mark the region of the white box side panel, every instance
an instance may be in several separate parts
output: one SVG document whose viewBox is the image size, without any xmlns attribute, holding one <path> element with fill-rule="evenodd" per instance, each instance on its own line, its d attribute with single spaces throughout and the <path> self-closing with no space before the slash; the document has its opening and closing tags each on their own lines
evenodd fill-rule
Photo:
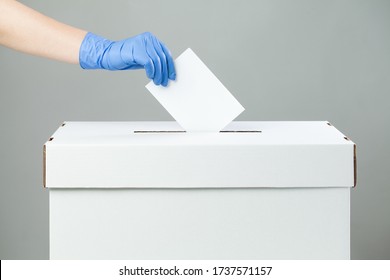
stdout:
<svg viewBox="0 0 390 280">
<path fill-rule="evenodd" d="M 261 187 L 352 187 L 354 183 L 353 145 L 270 145 L 248 146 L 116 146 L 97 145 L 79 146 L 65 145 L 46 146 L 46 186 L 50 188 L 67 187 L 120 188 L 124 187 L 145 188 L 176 188 Z"/>
<path fill-rule="evenodd" d="M 91 189 L 50 189 L 50 259 L 350 259 L 350 188 L 265 188 L 261 189 Z"/>
</svg>

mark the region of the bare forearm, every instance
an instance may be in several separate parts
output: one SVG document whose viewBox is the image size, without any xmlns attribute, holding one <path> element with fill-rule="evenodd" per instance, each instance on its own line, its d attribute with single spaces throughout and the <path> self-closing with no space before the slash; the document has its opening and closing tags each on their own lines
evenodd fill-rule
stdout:
<svg viewBox="0 0 390 280">
<path fill-rule="evenodd" d="M 79 49 L 82 41 L 85 36 L 86 31 L 66 25 L 44 15 L 13 0 L 0 0 L 0 44 L 23 52 L 75 64 L 79 63 Z"/>
</svg>

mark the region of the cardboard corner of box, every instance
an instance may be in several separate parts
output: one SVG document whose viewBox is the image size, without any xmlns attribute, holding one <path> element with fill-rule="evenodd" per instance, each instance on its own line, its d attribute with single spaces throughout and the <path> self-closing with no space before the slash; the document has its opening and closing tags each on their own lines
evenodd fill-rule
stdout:
<svg viewBox="0 0 390 280">
<path fill-rule="evenodd" d="M 43 146 L 43 188 L 47 189 L 47 171 L 46 154 L 47 146 L 48 142 L 51 142 L 54 138 L 52 135 L 45 143 Z M 59 128 L 64 127 L 66 124 L 65 120 L 60 126 Z"/>
<path fill-rule="evenodd" d="M 47 167 L 46 162 L 46 142 L 43 147 L 43 188 L 47 188 L 46 185 L 46 165 Z"/>
<path fill-rule="evenodd" d="M 356 156 L 357 152 L 356 153 L 357 147 L 355 143 L 354 144 L 354 150 L 353 154 L 354 160 L 354 183 L 353 187 L 354 189 L 357 185 L 357 154 Z"/>
</svg>

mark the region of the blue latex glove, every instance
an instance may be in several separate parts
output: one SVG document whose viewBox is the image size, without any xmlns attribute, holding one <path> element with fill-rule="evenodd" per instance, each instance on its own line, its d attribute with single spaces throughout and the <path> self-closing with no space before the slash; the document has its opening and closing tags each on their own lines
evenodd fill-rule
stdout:
<svg viewBox="0 0 390 280">
<path fill-rule="evenodd" d="M 79 60 L 80 66 L 84 69 L 98 69 L 117 70 L 138 69 L 145 68 L 147 77 L 152 80 L 157 85 L 168 86 L 168 79 L 175 80 L 176 74 L 173 59 L 167 47 L 152 34 L 148 32 L 126 39 L 119 41 L 111 41 L 89 32 L 85 37 L 81 45 L 79 55 Z"/>
</svg>

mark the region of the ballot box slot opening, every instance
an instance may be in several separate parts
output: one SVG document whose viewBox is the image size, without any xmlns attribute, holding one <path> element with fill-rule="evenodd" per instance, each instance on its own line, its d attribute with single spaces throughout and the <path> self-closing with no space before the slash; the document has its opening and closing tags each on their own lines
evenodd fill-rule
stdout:
<svg viewBox="0 0 390 280">
<path fill-rule="evenodd" d="M 161 134 L 168 133 L 187 133 L 186 131 L 182 130 L 135 130 L 134 133 L 139 134 L 144 134 L 151 133 L 149 134 L 157 133 Z M 223 130 L 218 133 L 260 133 L 263 131 L 259 130 Z"/>
</svg>

